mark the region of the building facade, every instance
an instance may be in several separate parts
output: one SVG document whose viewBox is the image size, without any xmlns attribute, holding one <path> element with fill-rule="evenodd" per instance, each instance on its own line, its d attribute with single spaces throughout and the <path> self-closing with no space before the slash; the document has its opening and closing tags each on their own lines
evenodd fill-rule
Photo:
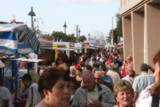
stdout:
<svg viewBox="0 0 160 107">
<path fill-rule="evenodd" d="M 124 58 L 125 58 L 130 55 L 133 56 L 133 60 L 134 68 L 136 71 L 136 73 L 139 73 L 140 69 L 140 64 L 144 62 L 149 64 L 153 66 L 153 62 L 152 60 L 155 54 L 159 49 L 160 51 L 160 0 L 121 0 L 121 6 L 120 13 L 122 17 L 122 29 L 124 40 Z"/>
</svg>

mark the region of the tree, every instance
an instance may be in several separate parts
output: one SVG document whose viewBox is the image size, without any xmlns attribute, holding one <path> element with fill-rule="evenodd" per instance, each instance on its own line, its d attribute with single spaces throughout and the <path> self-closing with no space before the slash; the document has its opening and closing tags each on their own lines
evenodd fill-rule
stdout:
<svg viewBox="0 0 160 107">
<path fill-rule="evenodd" d="M 54 41 L 65 41 L 66 39 L 66 34 L 65 34 L 62 32 L 52 32 L 51 36 Z"/>
<path fill-rule="evenodd" d="M 114 43 L 118 43 L 120 38 L 121 36 L 122 38 L 122 20 L 120 14 L 117 14 L 116 17 L 116 28 L 111 30 L 110 31 L 109 36 L 112 37 L 112 30 L 113 32 L 113 37 Z"/>
<path fill-rule="evenodd" d="M 86 40 L 86 37 L 82 35 L 82 37 L 81 35 L 78 39 L 78 41 L 80 41 L 82 42 Z"/>
<path fill-rule="evenodd" d="M 75 42 L 76 41 L 76 37 L 75 39 L 74 34 L 72 34 L 66 35 L 65 33 L 61 32 L 54 32 L 51 34 L 52 40 L 57 41 L 71 42 Z"/>
<path fill-rule="evenodd" d="M 117 14 L 116 17 L 117 19 L 116 26 L 117 24 L 116 28 L 116 32 L 117 36 L 122 37 L 122 20 L 120 14 Z"/>
<path fill-rule="evenodd" d="M 76 42 L 76 36 L 75 38 L 74 34 L 70 34 L 68 35 L 69 41 L 70 42 Z"/>
</svg>

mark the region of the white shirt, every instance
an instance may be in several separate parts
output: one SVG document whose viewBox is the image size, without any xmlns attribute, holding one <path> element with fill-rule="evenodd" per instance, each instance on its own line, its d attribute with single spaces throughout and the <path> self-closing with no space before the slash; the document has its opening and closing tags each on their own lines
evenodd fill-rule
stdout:
<svg viewBox="0 0 160 107">
<path fill-rule="evenodd" d="M 152 97 L 148 89 L 151 87 L 153 87 L 151 86 L 153 85 L 149 86 L 141 92 L 135 104 L 135 107 L 151 107 L 152 101 Z"/>
<path fill-rule="evenodd" d="M 110 70 L 108 70 L 107 75 L 108 75 L 112 78 L 113 82 L 113 84 L 116 84 L 120 79 L 120 77 L 118 73 L 114 71 Z"/>
<path fill-rule="evenodd" d="M 149 73 L 142 72 L 141 74 L 134 79 L 133 86 L 134 91 L 139 93 L 147 87 L 151 85 L 152 83 L 153 85 L 154 79 L 154 78 L 152 74 L 147 74 Z"/>
<path fill-rule="evenodd" d="M 123 79 L 122 77 L 122 80 L 126 80 L 127 81 L 132 85 L 134 80 L 134 78 L 129 76 L 130 75 L 126 75 Z"/>
</svg>

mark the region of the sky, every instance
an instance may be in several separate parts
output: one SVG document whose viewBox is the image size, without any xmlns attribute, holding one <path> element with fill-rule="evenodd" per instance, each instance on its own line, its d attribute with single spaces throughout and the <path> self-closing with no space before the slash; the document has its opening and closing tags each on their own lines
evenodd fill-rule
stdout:
<svg viewBox="0 0 160 107">
<path fill-rule="evenodd" d="M 0 9 L 0 21 L 10 21 L 15 16 L 16 21 L 21 21 L 30 26 L 31 20 L 30 16 L 28 16 L 29 10 L 30 12 L 30 7 L 33 6 L 34 11 L 36 15 L 35 17 L 35 21 L 34 25 L 36 26 L 39 25 L 39 29 L 44 33 L 50 33 L 54 31 L 64 31 L 63 25 L 66 20 L 67 28 L 67 34 L 75 33 L 76 29 L 76 25 L 78 25 L 80 29 L 81 33 L 81 35 L 88 35 L 88 34 L 96 36 L 97 35 L 106 35 L 112 27 L 112 17 L 114 17 L 114 23 L 116 22 L 115 17 L 118 12 L 119 14 L 120 4 L 120 0 L 0 0 L 1 4 Z"/>
</svg>

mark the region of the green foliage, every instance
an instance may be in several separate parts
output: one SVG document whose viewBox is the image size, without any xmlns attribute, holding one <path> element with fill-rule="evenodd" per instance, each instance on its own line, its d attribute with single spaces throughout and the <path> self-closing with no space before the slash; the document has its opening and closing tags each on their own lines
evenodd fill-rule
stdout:
<svg viewBox="0 0 160 107">
<path fill-rule="evenodd" d="M 64 40 L 64 39 L 66 35 L 62 32 L 52 32 L 51 36 L 54 41 L 60 41 Z"/>
<path fill-rule="evenodd" d="M 52 35 L 51 33 L 52 40 L 57 41 L 71 42 L 75 42 L 76 41 L 76 37 L 75 39 L 74 34 L 71 34 L 67 35 L 62 32 L 52 32 Z"/>
<path fill-rule="evenodd" d="M 117 22 L 116 30 L 115 28 L 116 31 L 116 35 L 120 37 L 122 37 L 122 20 L 120 15 L 118 13 L 116 16 L 117 20 L 116 24 Z"/>
<path fill-rule="evenodd" d="M 76 36 L 75 38 L 74 34 L 70 34 L 66 36 L 68 36 L 67 39 L 68 37 L 67 41 L 70 42 L 75 42 L 76 40 Z"/>
<path fill-rule="evenodd" d="M 82 42 L 86 40 L 86 37 L 82 35 L 82 37 L 81 35 L 78 39 L 78 41 L 80 41 Z"/>
<path fill-rule="evenodd" d="M 119 42 L 119 38 L 122 37 L 122 20 L 120 14 L 117 14 L 116 17 L 116 27 L 117 28 L 113 29 L 113 37 L 114 43 L 118 43 Z M 111 29 L 109 35 L 111 39 L 112 36 L 112 31 Z"/>
<path fill-rule="evenodd" d="M 113 30 L 114 37 L 113 35 L 113 37 L 114 43 L 118 43 L 119 39 L 120 36 L 118 30 L 117 32 L 117 28 Z"/>
</svg>

